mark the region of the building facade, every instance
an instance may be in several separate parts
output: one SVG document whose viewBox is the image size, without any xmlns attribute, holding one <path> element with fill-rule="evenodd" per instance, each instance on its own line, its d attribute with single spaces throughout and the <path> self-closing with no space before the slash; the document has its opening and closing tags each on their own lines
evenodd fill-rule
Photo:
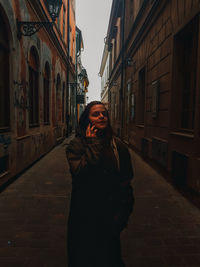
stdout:
<svg viewBox="0 0 200 267">
<path fill-rule="evenodd" d="M 101 100 L 104 104 L 108 110 L 108 105 L 109 101 L 108 97 L 109 85 L 110 67 L 110 52 L 108 51 L 108 47 L 106 43 L 105 45 L 102 58 L 99 75 L 100 75 L 101 79 Z"/>
<path fill-rule="evenodd" d="M 52 26 L 44 26 L 37 32 L 30 36 L 24 36 L 19 33 L 27 30 L 22 28 L 19 29 L 17 21 L 40 22 L 52 21 L 47 6 L 48 0 L 24 0 L 20 1 L 0 0 L 0 19 L 1 23 L 0 34 L 0 141 L 0 185 L 4 184 L 46 153 L 66 136 L 69 124 L 67 120 L 67 115 L 72 116 L 71 90 L 69 85 L 69 81 L 75 80 L 75 10 L 73 1 L 63 0 L 59 17 Z"/>
<path fill-rule="evenodd" d="M 200 104 L 199 77 L 198 73 L 200 56 L 199 30 L 200 8 L 200 1 L 190 0 L 179 1 L 175 0 L 123 0 L 113 1 L 107 36 L 107 45 L 111 55 L 111 66 L 109 80 L 109 102 L 112 125 L 115 132 L 127 143 L 156 166 L 168 173 L 174 183 L 183 186 L 187 186 L 198 192 L 200 191 L 200 116 Z"/>
<path fill-rule="evenodd" d="M 77 27 L 76 28 L 76 58 L 77 56 L 76 63 L 76 79 L 77 81 L 76 85 L 77 95 L 76 99 L 77 105 L 77 123 L 85 107 L 86 103 L 86 94 L 88 91 L 89 82 L 87 72 L 85 68 L 83 67 L 81 57 L 84 50 L 84 44 L 81 30 Z"/>
</svg>

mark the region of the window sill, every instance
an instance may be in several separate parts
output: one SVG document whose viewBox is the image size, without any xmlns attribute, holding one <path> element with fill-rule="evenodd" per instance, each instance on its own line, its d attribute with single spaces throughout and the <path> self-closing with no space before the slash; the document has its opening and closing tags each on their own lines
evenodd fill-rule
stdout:
<svg viewBox="0 0 200 267">
<path fill-rule="evenodd" d="M 29 128 L 39 127 L 41 125 L 37 124 L 31 124 L 30 123 Z"/>
<path fill-rule="evenodd" d="M 191 139 L 192 139 L 194 138 L 194 134 L 190 133 L 186 133 L 180 132 L 176 131 L 178 132 L 170 132 L 170 135 L 172 135 L 186 138 Z"/>
<path fill-rule="evenodd" d="M 163 139 L 155 136 L 152 136 L 152 139 L 155 139 L 161 142 L 168 143 L 168 140 Z"/>
<path fill-rule="evenodd" d="M 144 124 L 140 124 L 136 125 L 136 127 L 140 128 L 144 128 Z"/>
<path fill-rule="evenodd" d="M 30 137 L 30 135 L 24 135 L 26 136 L 21 136 L 16 138 L 17 141 L 19 141 Z"/>
<path fill-rule="evenodd" d="M 6 171 L 0 174 L 0 178 L 2 178 L 10 173 L 8 172 L 10 171 Z"/>
<path fill-rule="evenodd" d="M 9 132 L 10 132 L 10 127 L 0 127 L 0 133 Z"/>
</svg>

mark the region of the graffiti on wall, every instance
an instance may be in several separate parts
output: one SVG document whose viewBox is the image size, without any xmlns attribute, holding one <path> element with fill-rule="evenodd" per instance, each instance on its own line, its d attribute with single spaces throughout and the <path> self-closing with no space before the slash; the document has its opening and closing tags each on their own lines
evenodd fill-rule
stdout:
<svg viewBox="0 0 200 267">
<path fill-rule="evenodd" d="M 14 93 L 14 106 L 17 108 L 18 112 L 18 125 L 21 127 L 25 126 L 25 116 L 26 110 L 30 109 L 29 108 L 28 99 L 28 84 L 26 81 L 22 80 L 21 82 L 15 81 L 14 82 L 14 88 L 15 86 Z"/>
</svg>

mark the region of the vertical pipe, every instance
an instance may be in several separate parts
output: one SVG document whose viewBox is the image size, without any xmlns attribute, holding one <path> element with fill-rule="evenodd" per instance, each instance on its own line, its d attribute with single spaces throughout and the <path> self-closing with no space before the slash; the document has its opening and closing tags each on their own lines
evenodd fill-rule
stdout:
<svg viewBox="0 0 200 267">
<path fill-rule="evenodd" d="M 77 107 L 78 109 L 77 104 L 77 85 L 78 87 L 77 82 L 77 32 L 75 32 L 75 47 L 76 45 L 75 50 L 75 128 L 77 127 L 78 121 L 78 116 Z"/>
<path fill-rule="evenodd" d="M 122 135 L 123 131 L 124 118 L 123 114 L 124 106 L 125 103 L 124 102 L 124 38 L 125 32 L 124 34 L 125 28 L 125 0 L 122 0 L 122 11 L 121 28 L 122 35 L 121 48 L 121 78 L 120 95 L 120 102 L 121 120 L 121 125 L 120 136 L 122 139 L 123 133 Z"/>
<path fill-rule="evenodd" d="M 70 94 L 69 89 L 70 91 L 69 78 L 69 62 L 67 68 L 67 74 L 66 72 L 67 78 L 66 76 L 67 82 L 66 103 L 66 116 L 67 132 L 67 137 L 69 136 L 70 132 L 69 126 L 70 116 L 71 114 L 70 113 L 71 107 L 68 105 L 70 105 L 70 101 L 69 100 Z M 67 0 L 67 45 L 68 59 L 69 61 L 69 1 L 71 0 Z"/>
</svg>

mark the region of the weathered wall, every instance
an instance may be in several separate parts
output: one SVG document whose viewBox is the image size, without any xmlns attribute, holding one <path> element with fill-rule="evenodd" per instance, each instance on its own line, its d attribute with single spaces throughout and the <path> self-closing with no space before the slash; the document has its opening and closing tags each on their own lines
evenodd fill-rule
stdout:
<svg viewBox="0 0 200 267">
<path fill-rule="evenodd" d="M 199 173 L 198 161 L 197 152 L 194 147 L 199 145 L 199 137 L 195 138 L 195 134 L 199 129 L 199 124 L 194 126 L 194 131 L 189 134 L 180 131 L 173 135 L 172 124 L 176 125 L 176 112 L 176 106 L 183 100 L 177 98 L 177 102 L 172 104 L 173 92 L 177 94 L 172 75 L 174 71 L 173 66 L 174 54 L 173 56 L 174 42 L 174 35 L 178 32 L 193 19 L 196 15 L 199 16 L 200 5 L 199 1 L 192 1 L 188 0 L 182 1 L 176 1 L 163 1 L 164 5 L 159 5 L 154 15 L 146 26 L 146 29 L 141 30 L 142 25 L 138 21 L 138 26 L 136 27 L 132 38 L 128 44 L 126 51 L 127 55 L 131 55 L 132 65 L 126 68 L 126 81 L 130 78 L 132 82 L 131 91 L 135 95 L 136 103 L 135 110 L 136 114 L 135 119 L 129 123 L 129 142 L 139 151 L 145 156 L 152 159 L 160 166 L 171 172 L 173 169 L 173 153 L 177 151 L 182 155 L 188 157 L 187 179 L 187 184 L 196 190 L 200 190 L 198 173 Z M 138 119 L 139 107 L 139 102 L 137 101 L 139 97 L 139 71 L 145 66 L 146 79 L 145 82 L 145 119 L 143 125 L 139 125 Z M 157 117 L 152 117 L 152 105 L 153 101 L 152 88 L 152 83 L 159 80 L 159 108 Z M 141 19 L 143 22 L 148 16 L 148 12 L 151 6 L 147 6 Z M 196 113 L 199 113 L 199 106 L 196 106 Z M 133 45 L 136 38 L 137 42 Z"/>
<path fill-rule="evenodd" d="M 182 185 L 187 185 L 200 192 L 200 180 L 199 175 L 200 167 L 199 163 L 200 153 L 200 138 L 199 134 L 200 130 L 200 90 L 199 92 L 200 80 L 198 72 L 200 64 L 200 32 L 199 28 L 200 18 L 200 2 L 196 0 L 184 0 L 140 1 L 136 0 L 130 1 L 125 1 L 124 45 L 120 51 L 115 50 L 119 45 L 118 35 L 113 38 L 113 30 L 116 25 L 119 14 L 117 10 L 117 4 L 123 3 L 119 1 L 114 1 L 113 9 L 111 13 L 108 36 L 108 46 L 112 54 L 112 59 L 109 92 L 109 103 L 111 118 L 111 122 L 114 129 L 115 133 L 120 133 L 120 137 L 127 142 L 144 157 L 149 159 L 155 165 L 171 175 L 173 181 Z M 191 72 L 195 77 L 190 79 L 193 83 L 191 96 L 193 103 L 192 107 L 193 111 L 188 110 L 187 115 L 193 113 L 194 123 L 194 127 L 186 128 L 182 126 L 181 122 L 183 115 L 181 108 L 184 104 L 183 97 L 180 92 L 184 87 L 184 74 L 178 76 L 182 68 L 181 64 L 177 65 L 179 51 L 177 49 L 179 40 L 181 44 L 184 37 L 183 31 L 190 25 L 192 33 L 188 31 L 187 35 L 192 34 L 195 41 L 191 51 L 191 66 L 193 69 L 196 60 L 196 71 Z M 119 113 L 115 112 L 115 104 Z M 118 45 L 109 45 L 115 43 L 116 40 Z M 117 55 L 115 59 L 114 54 Z"/>
<path fill-rule="evenodd" d="M 6 131 L 0 129 L 0 160 L 1 166 L 5 165 L 0 174 L 0 186 L 27 167 L 55 146 L 57 142 L 65 139 L 66 129 L 66 108 L 67 68 L 67 36 L 63 44 L 62 37 L 54 25 L 54 33 L 58 39 L 59 46 L 55 42 L 55 38 L 52 33 L 48 33 L 46 29 L 42 28 L 39 32 L 29 37 L 17 38 L 17 30 L 16 19 L 23 21 L 37 21 L 38 19 L 35 8 L 31 3 L 33 1 L 28 1 L 0 0 L 0 14 L 6 22 L 9 39 L 9 78 L 10 82 L 9 86 L 10 98 L 10 128 Z M 38 88 L 39 120 L 37 127 L 29 127 L 29 118 L 29 65 L 30 51 L 33 46 L 37 52 L 39 60 L 39 66 L 38 73 L 39 77 Z M 44 124 L 44 72 L 46 63 L 48 63 L 50 68 L 49 87 L 49 124 Z M 56 83 L 58 74 L 60 76 L 61 84 L 56 99 Z M 59 112 L 56 121 L 56 109 Z M 72 67 L 71 70 L 72 72 L 74 61 L 70 63 Z M 2 161 L 7 155 L 6 162 Z M 66 30 L 67 28 L 67 16 L 66 18 Z M 67 7 L 67 0 L 65 4 Z"/>
</svg>

